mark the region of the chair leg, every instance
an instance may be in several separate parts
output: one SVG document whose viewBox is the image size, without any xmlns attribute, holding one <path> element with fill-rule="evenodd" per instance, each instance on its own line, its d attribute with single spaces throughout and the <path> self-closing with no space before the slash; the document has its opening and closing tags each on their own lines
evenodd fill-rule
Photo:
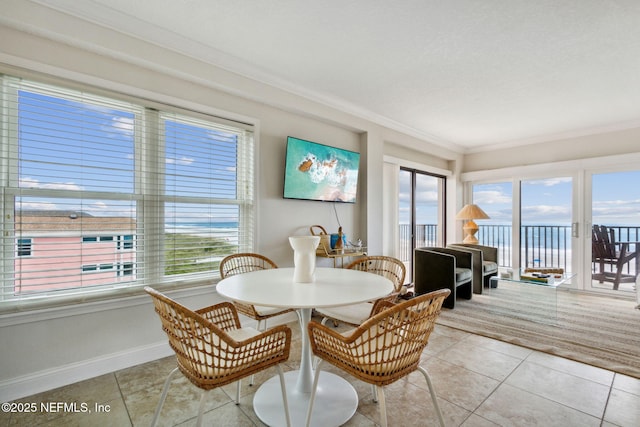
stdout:
<svg viewBox="0 0 640 427">
<path fill-rule="evenodd" d="M 378 403 L 377 390 L 378 389 L 376 385 L 372 384 L 371 386 L 373 398 L 373 402 L 376 403 Z"/>
<path fill-rule="evenodd" d="M 204 409 L 205 398 L 207 394 L 207 390 L 203 390 L 200 401 L 199 406 L 197 419 L 196 423 L 196 427 L 201 427 L 202 425 L 202 421 Z"/>
<path fill-rule="evenodd" d="M 321 368 L 320 370 L 323 360 L 319 359 L 317 364 L 316 364 L 314 377 L 311 394 L 307 414 L 305 427 L 309 427 L 311 419 L 311 416 L 315 399 L 317 389 L 317 385 Z"/>
<path fill-rule="evenodd" d="M 280 379 L 281 389 L 287 423 L 287 427 L 291 427 L 291 424 L 289 408 L 287 395 L 285 383 L 284 373 L 281 365 L 279 363 L 277 366 Z"/>
<path fill-rule="evenodd" d="M 239 405 L 240 401 L 240 397 L 241 385 L 242 380 L 241 379 L 237 381 L 236 394 L 235 404 L 238 405 Z"/>
<path fill-rule="evenodd" d="M 155 427 L 158 419 L 167 394 L 170 383 L 172 376 L 180 369 L 176 367 L 176 368 L 172 370 L 165 381 L 159 402 L 155 412 L 154 417 L 151 423 L 151 427 Z"/>
<path fill-rule="evenodd" d="M 387 422 L 386 403 L 384 393 L 384 388 L 381 386 L 375 386 L 375 387 L 377 391 L 377 397 L 379 402 L 380 412 L 380 425 L 383 427 L 387 427 Z"/>
<path fill-rule="evenodd" d="M 432 382 L 428 373 L 425 369 L 418 365 L 418 370 L 422 373 L 426 380 L 429 389 L 433 404 L 437 414 L 439 421 L 441 427 L 445 427 L 444 419 L 441 411 L 437 401 L 437 397 Z"/>
</svg>

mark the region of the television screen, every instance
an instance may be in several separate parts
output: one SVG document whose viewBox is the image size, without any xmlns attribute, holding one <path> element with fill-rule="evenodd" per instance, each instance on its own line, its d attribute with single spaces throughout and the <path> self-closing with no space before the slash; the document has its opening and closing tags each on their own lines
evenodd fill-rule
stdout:
<svg viewBox="0 0 640 427">
<path fill-rule="evenodd" d="M 284 187 L 284 198 L 355 203 L 356 199 L 360 153 L 359 153 L 291 137 L 288 137 L 286 155 Z"/>
</svg>

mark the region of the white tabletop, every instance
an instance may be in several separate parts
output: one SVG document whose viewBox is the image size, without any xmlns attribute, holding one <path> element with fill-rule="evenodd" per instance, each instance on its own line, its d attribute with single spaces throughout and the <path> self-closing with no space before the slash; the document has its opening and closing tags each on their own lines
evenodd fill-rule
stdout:
<svg viewBox="0 0 640 427">
<path fill-rule="evenodd" d="M 315 280 L 311 283 L 293 283 L 293 268 L 276 268 L 235 275 L 224 279 L 215 286 L 218 293 L 230 299 L 252 304 L 274 307 L 291 308 L 311 308 L 332 307 L 374 300 L 386 296 L 394 290 L 391 280 L 375 274 L 354 270 L 334 268 L 317 268 L 315 272 Z"/>
</svg>

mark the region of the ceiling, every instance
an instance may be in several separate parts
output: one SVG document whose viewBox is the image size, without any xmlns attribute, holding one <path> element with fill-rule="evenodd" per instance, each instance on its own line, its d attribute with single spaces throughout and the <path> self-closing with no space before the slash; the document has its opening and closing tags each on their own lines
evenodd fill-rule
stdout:
<svg viewBox="0 0 640 427">
<path fill-rule="evenodd" d="M 640 126 L 640 3 L 636 0 L 406 0 L 400 2 L 388 0 L 272 0 L 266 1 L 232 0 L 36 0 L 42 4 L 183 53 L 401 131 L 462 152 L 481 151 L 498 146 L 510 146 Z"/>
</svg>

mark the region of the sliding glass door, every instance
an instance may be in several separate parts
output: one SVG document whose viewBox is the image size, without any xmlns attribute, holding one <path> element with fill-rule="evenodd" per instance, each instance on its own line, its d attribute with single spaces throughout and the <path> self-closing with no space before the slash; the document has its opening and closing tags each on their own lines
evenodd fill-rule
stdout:
<svg viewBox="0 0 640 427">
<path fill-rule="evenodd" d="M 572 257 L 573 191 L 573 177 L 555 177 L 550 178 L 527 180 L 521 180 L 520 186 L 520 268 L 528 268 L 543 267 L 548 268 L 561 268 L 568 272 L 572 272 Z"/>
<path fill-rule="evenodd" d="M 640 170 L 599 173 L 590 173 L 591 183 L 591 250 L 586 251 L 586 289 L 600 292 L 633 293 L 636 278 L 638 273 L 640 242 L 640 187 L 636 184 L 640 183 Z M 603 255 L 599 252 L 606 242 L 599 239 L 608 238 L 614 250 L 612 259 L 603 259 Z M 618 266 L 617 259 L 621 260 Z"/>
<path fill-rule="evenodd" d="M 504 269 L 509 268 L 544 267 L 562 268 L 569 273 L 572 269 L 573 206 L 573 177 L 554 177 L 533 179 L 515 179 L 511 181 L 488 183 L 480 183 L 472 185 L 472 200 L 486 212 L 490 218 L 486 220 L 478 221 L 479 228 L 478 237 L 480 244 L 497 247 L 499 266 Z"/>
<path fill-rule="evenodd" d="M 399 222 L 400 259 L 404 262 L 407 269 L 405 283 L 411 283 L 413 279 L 413 249 L 417 247 L 430 246 L 441 246 L 444 242 L 444 232 L 445 228 L 444 219 L 445 177 L 431 174 L 408 168 L 401 168 L 399 174 L 399 210 L 398 214 Z"/>
<path fill-rule="evenodd" d="M 594 169 L 576 168 L 568 173 L 541 177 L 515 176 L 506 180 L 486 183 L 480 181 L 471 183 L 472 200 L 488 214 L 491 219 L 478 221 L 480 244 L 498 247 L 500 269 L 535 267 L 562 268 L 568 273 L 577 274 L 570 286 L 583 290 L 638 298 L 640 303 L 640 292 L 636 291 L 640 270 L 640 170 L 628 161 L 625 166 Z"/>
<path fill-rule="evenodd" d="M 498 263 L 500 267 L 510 268 L 512 264 L 513 245 L 512 238 L 513 207 L 513 186 L 511 181 L 482 184 L 477 184 L 473 186 L 472 197 L 473 203 L 477 205 L 486 212 L 490 219 L 478 221 L 479 229 L 477 236 L 480 244 L 498 248 Z"/>
</svg>

